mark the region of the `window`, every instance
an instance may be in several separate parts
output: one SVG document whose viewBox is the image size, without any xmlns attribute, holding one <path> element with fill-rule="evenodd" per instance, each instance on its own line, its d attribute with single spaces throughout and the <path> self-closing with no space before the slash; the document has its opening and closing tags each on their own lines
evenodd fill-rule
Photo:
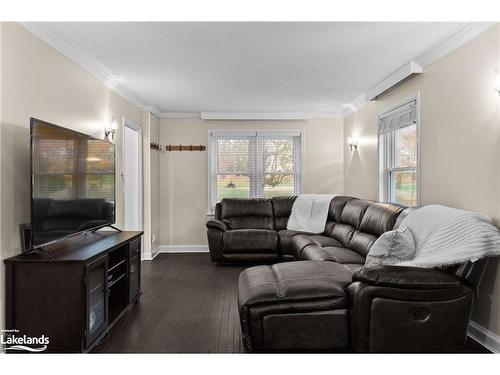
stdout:
<svg viewBox="0 0 500 375">
<path fill-rule="evenodd" d="M 302 135 L 301 131 L 234 132 L 234 131 L 210 131 L 209 153 L 210 173 L 209 180 L 210 208 L 213 212 L 215 204 L 225 198 L 251 198 L 295 195 L 300 193 L 301 179 L 301 146 Z"/>
<path fill-rule="evenodd" d="M 379 116 L 379 141 L 380 163 L 380 200 L 412 206 L 416 206 L 419 200 L 418 183 L 418 132 L 417 99 L 415 98 L 406 102 L 394 109 L 384 113 Z"/>
</svg>

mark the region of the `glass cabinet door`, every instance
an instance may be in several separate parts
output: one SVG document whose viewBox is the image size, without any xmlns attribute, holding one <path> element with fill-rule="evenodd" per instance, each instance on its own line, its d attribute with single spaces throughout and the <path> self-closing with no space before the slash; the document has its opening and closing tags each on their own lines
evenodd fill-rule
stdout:
<svg viewBox="0 0 500 375">
<path fill-rule="evenodd" d="M 141 244 L 140 239 L 129 244 L 129 303 L 140 294 L 140 256 Z"/>
<path fill-rule="evenodd" d="M 86 324 L 85 333 L 86 341 L 86 347 L 90 346 L 104 331 L 107 326 L 107 257 L 104 257 L 86 266 L 86 273 L 85 277 L 86 283 Z"/>
</svg>

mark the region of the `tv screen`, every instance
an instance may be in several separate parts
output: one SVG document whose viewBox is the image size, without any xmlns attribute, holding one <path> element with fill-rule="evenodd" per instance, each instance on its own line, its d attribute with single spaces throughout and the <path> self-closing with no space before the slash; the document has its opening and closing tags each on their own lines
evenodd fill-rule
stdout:
<svg viewBox="0 0 500 375">
<path fill-rule="evenodd" d="M 31 248 L 36 248 L 46 244 L 80 232 L 94 230 L 115 223 L 115 149 L 114 144 L 65 128 L 32 118 L 30 122 L 31 136 L 31 171 L 32 175 L 31 192 Z"/>
</svg>

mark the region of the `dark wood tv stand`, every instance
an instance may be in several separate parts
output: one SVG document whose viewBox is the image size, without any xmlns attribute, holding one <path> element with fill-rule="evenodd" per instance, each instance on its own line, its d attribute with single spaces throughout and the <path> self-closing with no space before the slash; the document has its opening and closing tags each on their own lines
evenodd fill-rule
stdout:
<svg viewBox="0 0 500 375">
<path fill-rule="evenodd" d="M 49 338 L 47 352 L 89 352 L 107 335 L 112 327 L 128 308 L 139 301 L 140 295 L 141 237 L 143 233 L 126 231 L 121 232 L 101 231 L 76 236 L 44 247 L 43 251 L 35 251 L 27 255 L 19 255 L 5 260 L 6 268 L 6 328 L 10 330 L 14 329 L 18 331 L 15 335 L 24 335 L 38 337 L 42 335 Z"/>
</svg>

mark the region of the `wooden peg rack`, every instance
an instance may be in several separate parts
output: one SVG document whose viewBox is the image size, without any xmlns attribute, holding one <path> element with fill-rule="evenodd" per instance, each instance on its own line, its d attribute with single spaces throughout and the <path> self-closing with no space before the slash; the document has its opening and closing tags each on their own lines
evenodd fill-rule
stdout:
<svg viewBox="0 0 500 375">
<path fill-rule="evenodd" d="M 203 145 L 166 145 L 165 147 L 165 151 L 205 151 L 206 147 Z"/>
<path fill-rule="evenodd" d="M 150 144 L 150 148 L 158 151 L 162 151 L 162 146 L 159 144 L 155 142 L 151 142 Z"/>
</svg>

